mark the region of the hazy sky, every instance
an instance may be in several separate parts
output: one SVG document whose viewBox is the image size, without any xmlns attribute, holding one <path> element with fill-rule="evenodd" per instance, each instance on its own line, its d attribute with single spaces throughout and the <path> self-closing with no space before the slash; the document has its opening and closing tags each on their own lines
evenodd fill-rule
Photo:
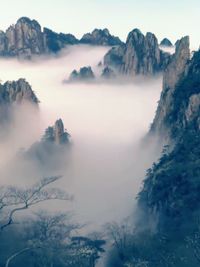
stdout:
<svg viewBox="0 0 200 267">
<path fill-rule="evenodd" d="M 94 28 L 109 28 L 112 33 L 117 35 L 124 39 L 126 38 L 128 32 L 134 28 L 140 28 L 143 32 L 150 31 L 154 32 L 158 38 L 168 37 L 174 41 L 178 38 L 188 34 L 191 36 L 191 40 L 192 46 L 198 47 L 200 43 L 199 24 L 200 4 L 200 0 L 112 0 L 27 0 L 0 0 L 1 5 L 0 28 L 4 30 L 9 25 L 16 22 L 17 19 L 22 16 L 28 16 L 39 21 L 42 26 L 46 26 L 56 31 L 70 32 L 79 37 L 84 33 L 90 31 Z"/>
</svg>

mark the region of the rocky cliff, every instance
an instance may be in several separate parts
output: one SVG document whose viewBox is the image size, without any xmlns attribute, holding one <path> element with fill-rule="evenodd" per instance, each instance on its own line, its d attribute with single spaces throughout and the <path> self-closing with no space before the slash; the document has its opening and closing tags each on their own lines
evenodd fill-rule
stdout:
<svg viewBox="0 0 200 267">
<path fill-rule="evenodd" d="M 176 43 L 176 49 L 175 53 L 172 57 L 170 62 L 168 66 L 164 72 L 163 81 L 163 88 L 160 99 L 155 118 L 151 127 L 151 132 L 156 133 L 169 139 L 177 134 L 179 130 L 187 127 L 188 121 L 187 117 L 189 113 L 186 110 L 193 108 L 194 102 L 196 103 L 195 96 L 189 99 L 192 94 L 193 82 L 190 76 L 197 75 L 193 69 L 196 64 L 196 57 L 198 57 L 198 52 L 194 55 L 192 60 L 190 60 L 189 38 L 190 37 L 186 36 Z M 190 96 L 186 94 L 184 96 L 184 83 L 188 83 L 186 82 L 190 81 L 190 88 L 187 89 L 190 90 Z M 188 103 L 191 101 L 193 102 L 188 106 Z M 190 73 L 193 72 L 193 74 Z"/>
<path fill-rule="evenodd" d="M 24 79 L 20 79 L 17 81 L 7 81 L 6 83 L 2 84 L 0 84 L 0 105 L 5 105 L 20 104 L 24 102 L 28 102 L 32 104 L 37 105 L 39 101 L 32 89 L 29 83 Z"/>
<path fill-rule="evenodd" d="M 104 30 L 99 29 L 95 29 L 92 33 L 88 33 L 83 35 L 84 36 L 80 39 L 80 43 L 87 44 L 97 45 L 108 46 L 112 46 L 121 45 L 122 43 L 122 42 L 119 38 L 112 35 L 110 33 L 108 29 L 102 29 Z"/>
<path fill-rule="evenodd" d="M 200 183 L 200 166 L 199 162 L 200 156 L 200 50 L 194 53 L 190 60 L 189 37 L 185 37 L 176 43 L 176 52 L 172 58 L 171 61 L 164 74 L 163 89 L 155 118 L 151 130 L 151 134 L 158 134 L 165 137 L 165 141 L 170 147 L 164 150 L 160 159 L 147 173 L 143 188 L 139 196 L 139 205 L 146 215 L 148 219 L 153 218 L 158 230 L 166 234 L 174 233 L 171 237 L 173 240 L 179 232 L 179 240 L 183 241 L 189 233 L 191 233 L 197 225 L 196 220 L 200 215 L 199 193 Z"/>
<path fill-rule="evenodd" d="M 67 45 L 76 44 L 79 42 L 74 36 L 70 34 L 56 33 L 46 28 L 42 29 L 40 25 L 36 20 L 32 20 L 26 17 L 23 17 L 18 20 L 16 24 L 11 26 L 7 29 L 5 33 L 2 30 L 0 33 L 0 56 L 5 56 L 9 57 L 16 56 L 23 58 L 31 58 L 32 55 L 41 55 L 47 53 L 53 52 L 54 53 L 59 51 Z"/>
<path fill-rule="evenodd" d="M 172 47 L 173 45 L 171 41 L 167 38 L 165 38 L 160 42 L 160 46 L 168 47 Z"/>
<path fill-rule="evenodd" d="M 73 72 L 71 73 L 68 81 L 70 82 L 87 81 L 91 81 L 95 79 L 95 76 L 93 72 L 91 67 L 90 66 L 88 67 L 84 67 L 80 68 L 80 70 L 79 71 L 75 70 L 71 71 Z"/>
<path fill-rule="evenodd" d="M 44 136 L 42 137 L 42 141 L 40 142 L 47 143 L 52 143 L 58 145 L 68 144 L 69 142 L 70 135 L 65 131 L 64 125 L 62 120 L 60 119 L 59 119 L 55 122 L 54 126 L 51 126 L 46 129 L 45 132 Z"/>
<path fill-rule="evenodd" d="M 34 55 L 41 55 L 51 53 L 57 53 L 62 49 L 69 45 L 81 44 L 100 45 L 110 46 L 115 45 L 119 45 L 122 43 L 119 38 L 111 35 L 107 29 L 101 30 L 95 29 L 91 34 L 89 33 L 84 35 L 80 41 L 74 35 L 70 34 L 61 33 L 57 33 L 47 28 L 42 29 L 40 25 L 36 20 L 32 20 L 26 17 L 22 17 L 15 24 L 10 26 L 5 32 L 0 31 L 0 56 L 9 57 L 19 57 L 24 59 L 30 59 Z"/>
<path fill-rule="evenodd" d="M 153 75 L 158 73 L 165 69 L 170 59 L 170 55 L 160 50 L 159 47 L 158 41 L 154 34 L 149 32 L 144 36 L 139 29 L 134 29 L 128 36 L 125 44 L 120 45 L 119 47 L 113 48 L 105 55 L 104 60 L 104 65 L 114 67 L 119 73 L 123 75 L 127 75 L 132 77 L 139 74 L 142 75 Z"/>
</svg>

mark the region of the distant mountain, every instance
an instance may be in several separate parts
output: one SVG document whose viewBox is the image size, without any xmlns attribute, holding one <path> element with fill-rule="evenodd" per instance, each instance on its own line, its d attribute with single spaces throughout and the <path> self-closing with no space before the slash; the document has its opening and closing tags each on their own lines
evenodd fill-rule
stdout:
<svg viewBox="0 0 200 267">
<path fill-rule="evenodd" d="M 13 109 L 23 104 L 29 103 L 33 106 L 38 107 L 39 100 L 33 91 L 29 83 L 24 79 L 20 79 L 16 81 L 8 81 L 3 84 L 0 84 L 0 123 L 4 122 L 8 122 L 11 116 Z"/>
<path fill-rule="evenodd" d="M 191 109 L 196 110 L 191 106 L 195 105 L 194 103 L 198 104 L 198 100 L 194 99 L 199 97 L 192 94 L 196 88 L 195 83 L 197 74 L 194 73 L 194 78 L 193 76 L 190 82 L 189 77 L 189 72 L 195 72 L 191 70 L 195 64 L 196 59 L 197 55 L 195 54 L 190 62 L 189 36 L 186 36 L 176 43 L 176 49 L 175 53 L 172 57 L 170 62 L 168 66 L 164 72 L 163 81 L 163 88 L 161 96 L 157 110 L 155 118 L 151 127 L 151 132 L 159 135 L 168 139 L 172 139 L 175 135 L 176 136 L 187 127 L 190 122 L 191 118 Z M 190 88 L 186 89 L 184 84 L 182 85 L 183 82 L 190 83 L 191 81 Z M 194 89 L 192 86 L 192 80 L 194 83 Z"/>
<path fill-rule="evenodd" d="M 84 67 L 80 68 L 80 70 L 79 71 L 75 70 L 71 71 L 73 72 L 71 73 L 68 81 L 70 82 L 87 81 L 91 81 L 95 79 L 95 76 L 91 67 L 90 66 L 88 67 Z"/>
<path fill-rule="evenodd" d="M 95 29 L 92 33 L 88 33 L 83 35 L 84 36 L 80 39 L 80 43 L 87 44 L 97 45 L 110 46 L 114 46 L 121 45 L 122 43 L 122 42 L 119 38 L 112 35 L 110 33 L 108 29 L 102 29 L 104 30 L 99 29 Z"/>
<path fill-rule="evenodd" d="M 23 103 L 24 102 L 28 102 L 36 105 L 40 102 L 39 101 L 32 89 L 29 83 L 24 79 L 20 79 L 16 81 L 8 81 L 3 84 L 0 84 L 0 104 L 4 105 L 19 104 Z"/>
<path fill-rule="evenodd" d="M 122 75 L 127 75 L 132 77 L 136 75 L 154 75 L 164 70 L 169 62 L 170 56 L 169 54 L 164 52 L 159 49 L 158 41 L 155 35 L 149 32 L 144 36 L 139 29 L 135 29 L 130 32 L 128 36 L 125 44 L 121 44 L 120 46 L 112 48 L 104 57 L 104 65 L 114 68 L 116 72 Z"/>
<path fill-rule="evenodd" d="M 40 141 L 35 143 L 24 153 L 22 155 L 26 160 L 30 160 L 37 163 L 41 168 L 48 170 L 48 169 L 57 168 L 62 165 L 66 158 L 65 159 L 65 154 L 70 144 L 70 136 L 65 129 L 64 126 L 62 119 L 58 119 L 53 126 L 49 126 L 45 131 L 45 132 Z"/>
<path fill-rule="evenodd" d="M 90 34 L 84 35 L 80 41 L 72 34 L 57 33 L 47 28 L 42 29 L 40 25 L 36 20 L 32 20 L 26 17 L 23 17 L 18 20 L 16 24 L 12 25 L 4 32 L 0 30 L 0 56 L 7 57 L 18 57 L 23 58 L 30 59 L 32 55 L 41 55 L 51 53 L 56 53 L 65 47 L 69 45 L 81 44 L 98 45 L 103 45 L 107 46 L 118 45 L 122 43 L 119 38 L 111 35 L 107 29 L 101 30 L 95 30 Z"/>
<path fill-rule="evenodd" d="M 173 45 L 169 39 L 165 38 L 161 41 L 160 46 L 168 47 L 172 47 Z"/>
</svg>

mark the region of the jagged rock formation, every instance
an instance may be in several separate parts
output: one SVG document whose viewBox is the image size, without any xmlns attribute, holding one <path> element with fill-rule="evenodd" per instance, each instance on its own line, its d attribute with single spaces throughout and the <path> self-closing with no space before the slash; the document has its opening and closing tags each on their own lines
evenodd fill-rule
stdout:
<svg viewBox="0 0 200 267">
<path fill-rule="evenodd" d="M 18 20 L 16 24 L 11 26 L 7 29 L 5 33 L 2 30 L 0 33 L 0 56 L 5 56 L 9 57 L 16 56 L 24 58 L 31 58 L 32 55 L 39 55 L 51 52 L 58 52 L 67 45 L 72 44 L 77 44 L 78 40 L 74 36 L 70 34 L 61 34 L 63 33 L 58 34 L 46 28 L 45 27 L 43 32 L 40 25 L 36 20 L 32 20 L 26 17 L 23 17 Z"/>
<path fill-rule="evenodd" d="M 91 67 L 81 67 L 79 71 L 75 70 L 71 73 L 69 78 L 69 82 L 86 81 L 91 81 L 95 79 L 95 76 L 93 72 Z"/>
<path fill-rule="evenodd" d="M 168 47 L 172 47 L 173 45 L 169 39 L 165 38 L 160 42 L 160 46 Z"/>
<path fill-rule="evenodd" d="M 139 74 L 144 75 L 153 75 L 165 69 L 169 61 L 170 55 L 164 52 L 159 49 L 158 41 L 154 34 L 148 32 L 145 37 L 139 29 L 135 29 L 131 32 L 130 32 L 127 38 L 126 44 L 122 44 L 120 47 L 113 48 L 105 55 L 104 60 L 104 65 L 114 67 L 121 74 L 130 76 L 134 76 Z"/>
<path fill-rule="evenodd" d="M 0 105 L 7 105 L 16 104 L 20 104 L 24 102 L 28 102 L 32 104 L 37 105 L 39 101 L 32 89 L 29 83 L 24 79 L 20 79 L 17 81 L 7 81 L 6 83 L 2 84 L 0 84 Z"/>
<path fill-rule="evenodd" d="M 23 154 L 23 158 L 33 161 L 36 161 L 37 165 L 38 163 L 41 168 L 41 165 L 47 170 L 53 167 L 54 168 L 59 168 L 65 160 L 65 154 L 70 144 L 70 135 L 65 130 L 63 122 L 61 119 L 60 119 L 56 121 L 54 125 L 47 128 L 41 140 L 42 141 L 37 142 L 30 147 L 30 149 Z"/>
<path fill-rule="evenodd" d="M 177 94 L 183 94 L 183 86 L 184 80 L 189 80 L 189 77 L 186 76 L 192 71 L 191 69 L 194 65 L 196 60 L 197 54 L 195 54 L 191 62 L 190 60 L 189 37 L 187 36 L 177 42 L 175 54 L 172 57 L 170 63 L 166 69 L 164 73 L 163 82 L 163 88 L 161 96 L 157 110 L 155 118 L 151 127 L 151 132 L 153 132 L 169 138 L 176 134 L 176 130 L 183 127 L 185 128 L 187 123 L 184 111 L 186 107 L 184 107 L 183 114 L 181 111 L 181 101 L 186 100 L 182 97 L 178 98 Z M 193 102 L 189 109 L 194 105 L 194 96 L 191 101 Z M 190 99 L 187 96 L 187 101 Z M 182 114 L 181 117 L 180 119 L 180 114 Z M 178 105 L 177 100 L 179 103 Z"/>
<path fill-rule="evenodd" d="M 42 29 L 40 25 L 36 20 L 32 20 L 27 17 L 21 17 L 15 25 L 11 25 L 5 32 L 0 31 L 0 56 L 7 57 L 19 57 L 25 59 L 30 59 L 34 55 L 41 55 L 51 53 L 57 53 L 62 49 L 69 45 L 81 44 L 100 45 L 110 46 L 115 45 L 119 45 L 122 43 L 119 38 L 111 35 L 107 29 L 101 30 L 96 29 L 91 33 L 85 34 L 80 41 L 72 34 L 57 33 L 47 28 Z"/>
<path fill-rule="evenodd" d="M 108 67 L 105 67 L 102 72 L 101 77 L 101 78 L 106 79 L 111 79 L 116 78 L 116 75 L 112 68 Z"/>
<path fill-rule="evenodd" d="M 99 29 L 95 29 L 92 33 L 88 33 L 83 35 L 84 36 L 80 39 L 80 43 L 86 44 L 99 45 L 108 46 L 112 46 L 121 45 L 122 44 L 121 40 L 117 37 L 111 35 L 108 29 L 102 29 L 104 30 Z"/>
<path fill-rule="evenodd" d="M 196 227 L 196 220 L 200 215 L 199 193 L 200 183 L 200 166 L 199 162 L 200 154 L 200 50 L 194 53 L 193 57 L 190 60 L 189 39 L 187 36 L 178 41 L 176 45 L 176 51 L 164 75 L 163 90 L 156 115 L 151 129 L 151 133 L 167 137 L 169 148 L 165 149 L 161 158 L 147 173 L 143 188 L 139 197 L 139 205 L 145 212 L 148 218 L 154 218 L 153 220 L 157 222 L 157 229 L 163 233 L 168 234 L 173 233 L 171 237 L 174 240 L 179 232 L 178 240 L 182 242 Z"/>
<path fill-rule="evenodd" d="M 67 45 L 71 45 L 78 44 L 79 42 L 74 35 L 70 34 L 58 33 L 54 32 L 51 30 L 47 28 L 44 28 L 43 34 L 44 36 L 44 44 L 46 52 L 51 52 L 55 53 L 66 47 Z"/>
<path fill-rule="evenodd" d="M 65 131 L 63 121 L 60 119 L 59 119 L 55 122 L 54 126 L 48 127 L 45 131 L 45 133 L 43 137 L 42 138 L 42 142 L 47 143 L 53 143 L 57 145 L 69 144 L 69 139 L 70 135 Z"/>
</svg>

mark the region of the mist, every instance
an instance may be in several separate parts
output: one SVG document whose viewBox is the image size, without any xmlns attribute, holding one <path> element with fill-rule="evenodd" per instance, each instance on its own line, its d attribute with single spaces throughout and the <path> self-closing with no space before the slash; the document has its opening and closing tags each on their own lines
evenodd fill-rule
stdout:
<svg viewBox="0 0 200 267">
<path fill-rule="evenodd" d="M 146 134 L 153 119 L 162 87 L 162 77 L 157 77 L 153 79 L 141 79 L 134 82 L 120 83 L 63 83 L 63 80 L 67 79 L 72 70 L 85 66 L 91 66 L 97 74 L 98 70 L 97 66 L 109 48 L 105 47 L 76 46 L 67 49 L 57 56 L 45 58 L 34 58 L 31 62 L 6 59 L 0 59 L 0 77 L 2 81 L 13 80 L 24 78 L 29 82 L 40 101 L 39 112 L 32 111 L 30 107 L 23 107 L 16 112 L 15 122 L 6 139 L 1 141 L 0 159 L 2 159 L 1 171 L 2 183 L 25 185 L 30 182 L 32 183 L 41 173 L 34 164 L 20 165 L 10 161 L 22 147 L 26 149 L 41 138 L 46 128 L 54 123 L 58 118 L 62 118 L 66 129 L 70 133 L 72 145 L 70 152 L 70 156 L 66 158 L 66 165 L 56 174 L 63 175 L 60 186 L 74 196 L 74 201 L 70 203 L 52 203 L 51 208 L 55 210 L 67 209 L 73 211 L 77 219 L 81 222 L 86 222 L 95 229 L 107 222 L 115 220 L 119 221 L 130 214 L 134 210 L 135 199 L 145 175 L 146 170 L 158 156 L 159 152 L 153 144 L 149 144 L 145 147 L 140 145 L 142 139 Z"/>
</svg>

